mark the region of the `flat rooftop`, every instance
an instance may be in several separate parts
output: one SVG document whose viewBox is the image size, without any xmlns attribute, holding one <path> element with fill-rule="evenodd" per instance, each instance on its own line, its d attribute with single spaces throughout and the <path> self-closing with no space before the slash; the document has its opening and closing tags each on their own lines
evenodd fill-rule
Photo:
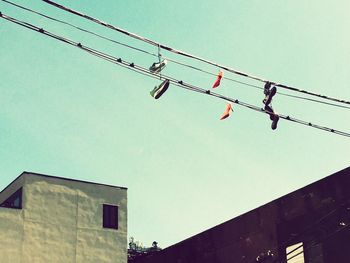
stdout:
<svg viewBox="0 0 350 263">
<path fill-rule="evenodd" d="M 35 176 L 39 176 L 49 178 L 58 179 L 67 181 L 84 183 L 96 185 L 104 186 L 127 190 L 127 188 L 125 187 L 118 186 L 100 183 L 87 181 L 74 179 L 56 176 L 38 173 L 32 172 L 24 171 L 7 186 L 0 192 L 0 194 L 4 191 L 11 185 L 19 178 L 23 176 L 30 176 L 34 175 Z"/>
</svg>

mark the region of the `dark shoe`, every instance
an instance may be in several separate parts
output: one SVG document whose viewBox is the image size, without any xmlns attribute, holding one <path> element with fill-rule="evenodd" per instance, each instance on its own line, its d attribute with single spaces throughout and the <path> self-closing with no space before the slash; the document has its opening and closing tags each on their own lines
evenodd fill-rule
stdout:
<svg viewBox="0 0 350 263">
<path fill-rule="evenodd" d="M 264 87 L 264 94 L 267 95 L 268 95 L 270 90 L 271 84 L 270 82 L 266 82 L 265 86 Z"/>
<path fill-rule="evenodd" d="M 160 98 L 167 89 L 168 89 L 169 85 L 169 80 L 164 80 L 160 85 L 155 87 L 150 93 L 150 95 L 156 99 Z"/>
<path fill-rule="evenodd" d="M 273 120 L 275 115 L 273 108 L 267 105 L 266 104 L 264 108 L 265 110 L 269 115 L 270 117 L 270 120 Z"/>
<path fill-rule="evenodd" d="M 263 102 L 265 105 L 269 105 L 271 102 L 274 95 L 276 94 L 277 90 L 275 86 L 273 87 L 272 88 L 266 96 L 264 100 L 263 101 Z"/>
<path fill-rule="evenodd" d="M 279 116 L 276 114 L 275 113 L 272 123 L 271 127 L 274 131 L 277 127 L 277 124 L 279 120 Z"/>
</svg>

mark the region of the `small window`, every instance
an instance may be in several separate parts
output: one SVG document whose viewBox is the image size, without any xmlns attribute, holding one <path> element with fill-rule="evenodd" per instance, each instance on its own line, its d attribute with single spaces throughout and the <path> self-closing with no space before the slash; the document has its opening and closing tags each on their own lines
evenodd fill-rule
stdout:
<svg viewBox="0 0 350 263">
<path fill-rule="evenodd" d="M 8 198 L 2 203 L 0 205 L 1 207 L 12 208 L 18 209 L 22 209 L 22 188 L 21 188 L 18 190 Z"/>
<path fill-rule="evenodd" d="M 303 243 L 301 242 L 290 246 L 286 248 L 287 260 L 288 263 L 305 263 L 304 258 L 304 254 Z"/>
<path fill-rule="evenodd" d="M 118 206 L 112 205 L 103 204 L 103 228 L 119 229 L 118 228 Z"/>
</svg>

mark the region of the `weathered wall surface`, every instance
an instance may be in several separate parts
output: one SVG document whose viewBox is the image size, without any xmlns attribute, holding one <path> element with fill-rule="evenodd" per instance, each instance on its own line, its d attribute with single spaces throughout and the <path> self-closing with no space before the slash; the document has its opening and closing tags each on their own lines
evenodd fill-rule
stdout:
<svg viewBox="0 0 350 263">
<path fill-rule="evenodd" d="M 75 236 L 76 229 L 57 225 L 28 221 L 24 221 L 24 232 L 23 245 L 22 262 L 36 262 L 40 263 L 49 262 L 64 262 L 71 263 L 75 262 L 76 237 Z"/>
<path fill-rule="evenodd" d="M 108 186 L 59 179 L 54 177 L 39 176 L 32 174 L 26 176 L 23 194 L 23 210 L 0 208 L 0 257 L 11 257 L 9 261 L 0 261 L 1 262 L 21 262 L 25 263 L 58 262 L 66 263 L 75 262 L 104 262 L 127 263 L 127 195 L 126 190 Z M 119 230 L 102 228 L 103 214 L 103 204 L 119 205 Z M 12 246 L 19 241 L 20 245 Z M 3 231 L 4 227 L 9 230 Z M 12 258 L 15 254 L 16 259 Z M 2 212 L 6 210 L 11 212 Z"/>
<path fill-rule="evenodd" d="M 18 263 L 22 262 L 21 259 L 22 244 L 23 228 L 23 212 L 22 210 L 6 208 L 0 208 L 0 262 L 5 263 Z"/>
</svg>

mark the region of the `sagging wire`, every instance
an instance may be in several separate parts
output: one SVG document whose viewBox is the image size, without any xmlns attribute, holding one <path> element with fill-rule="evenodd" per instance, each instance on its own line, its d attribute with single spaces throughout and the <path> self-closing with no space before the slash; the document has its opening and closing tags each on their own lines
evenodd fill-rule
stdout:
<svg viewBox="0 0 350 263">
<path fill-rule="evenodd" d="M 350 101 L 335 98 L 300 89 L 283 84 L 268 80 L 263 79 L 228 67 L 188 53 L 175 49 L 152 40 L 135 34 L 128 31 L 95 18 L 64 6 L 54 2 L 50 0 L 41 0 L 47 3 L 60 9 L 94 22 L 101 25 L 111 29 L 119 32 L 133 38 L 155 46 L 159 46 L 163 49 L 176 54 L 180 55 L 200 61 L 206 63 L 210 65 L 215 66 L 232 73 L 238 75 L 258 81 L 265 83 L 269 82 L 278 87 L 314 96 L 333 101 L 350 105 Z"/>
<path fill-rule="evenodd" d="M 27 11 L 43 17 L 50 20 L 66 25 L 86 33 L 93 35 L 97 37 L 125 47 L 144 53 L 152 56 L 157 57 L 157 55 L 153 53 L 147 51 L 143 49 L 138 48 L 115 40 L 94 32 L 75 25 L 71 23 L 52 17 L 36 11 L 32 9 L 22 6 L 7 0 L 0 0 L 16 7 Z"/>
<path fill-rule="evenodd" d="M 132 46 L 101 35 L 94 32 L 75 25 L 71 23 L 58 19 L 52 17 L 41 13 L 34 10 L 17 4 L 7 0 L 0 0 L 16 7 L 38 15 L 50 20 L 72 27 L 83 32 L 88 33 L 95 36 L 100 38 L 130 49 L 144 53 L 154 57 L 158 57 L 159 64 L 161 60 L 159 56 L 161 47 L 158 44 L 158 55 L 150 52 L 143 49 Z M 303 100 L 309 101 L 326 105 L 338 107 L 348 109 L 350 109 L 350 107 L 348 106 L 331 103 L 309 98 L 298 96 L 293 95 L 280 92 L 277 92 L 277 94 Z M 213 76 L 217 76 L 218 75 L 213 73 L 185 63 L 166 57 L 162 55 L 165 60 L 203 73 Z M 236 80 L 228 77 L 221 77 L 224 79 L 236 83 L 250 87 L 262 90 L 263 88 L 257 85 L 250 84 L 245 82 Z"/>
<path fill-rule="evenodd" d="M 41 28 L 28 23 L 3 14 L 0 11 L 0 17 L 6 20 L 19 25 L 55 39 L 66 43 L 79 48 L 91 54 L 99 57 L 115 64 L 117 64 L 142 74 L 154 78 L 158 78 L 157 74 L 153 73 L 146 69 L 133 63 L 131 63 L 124 61 L 120 58 L 117 58 L 105 53 L 89 47 L 81 45 L 82 44 L 60 36 L 54 34 Z M 171 77 L 171 76 L 162 75 L 159 77 L 163 80 L 167 80 L 174 85 L 185 89 L 204 94 L 211 96 L 230 102 L 234 103 L 261 113 L 269 114 L 270 116 L 271 113 L 262 108 L 228 97 L 222 95 L 190 84 L 183 81 Z M 336 134 L 347 137 L 350 137 L 350 133 L 345 132 L 324 126 L 305 121 L 285 115 L 279 114 L 278 116 L 283 119 L 300 124 L 318 129 Z"/>
</svg>

